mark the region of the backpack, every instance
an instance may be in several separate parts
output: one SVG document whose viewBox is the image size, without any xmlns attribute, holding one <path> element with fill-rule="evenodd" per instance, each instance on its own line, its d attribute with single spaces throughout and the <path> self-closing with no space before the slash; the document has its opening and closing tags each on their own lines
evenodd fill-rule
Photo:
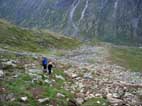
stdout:
<svg viewBox="0 0 142 106">
<path fill-rule="evenodd" d="M 43 66 L 44 65 L 47 65 L 48 63 L 48 59 L 46 58 L 45 57 L 42 61 Z"/>
</svg>

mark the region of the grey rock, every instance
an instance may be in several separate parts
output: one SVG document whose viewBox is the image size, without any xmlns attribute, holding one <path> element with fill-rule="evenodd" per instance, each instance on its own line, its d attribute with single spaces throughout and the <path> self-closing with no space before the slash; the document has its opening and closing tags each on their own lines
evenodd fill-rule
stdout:
<svg viewBox="0 0 142 106">
<path fill-rule="evenodd" d="M 127 104 L 135 105 L 140 103 L 141 105 L 142 103 L 139 97 L 138 96 L 133 94 L 129 92 L 126 92 L 123 98 L 125 102 L 129 103 Z"/>
<path fill-rule="evenodd" d="M 120 98 L 120 95 L 118 93 L 114 93 L 113 92 L 112 97 L 116 98 Z"/>
<path fill-rule="evenodd" d="M 60 98 L 64 98 L 66 96 L 60 93 L 58 93 L 57 92 L 56 97 Z"/>
<path fill-rule="evenodd" d="M 29 69 L 28 72 L 31 73 L 41 73 L 42 71 L 43 70 L 35 69 Z"/>
<path fill-rule="evenodd" d="M 116 106 L 120 106 L 124 104 L 124 101 L 120 99 L 113 98 L 113 95 L 109 93 L 107 95 L 107 99 L 109 102 L 110 103 Z"/>
<path fill-rule="evenodd" d="M 4 73 L 3 70 L 0 70 L 0 78 L 4 77 Z"/>
<path fill-rule="evenodd" d="M 11 77 L 16 78 L 20 75 L 17 74 Z"/>
<path fill-rule="evenodd" d="M 103 97 L 102 94 L 97 93 L 96 95 L 95 93 L 95 97 L 99 97 L 102 98 Z"/>
<path fill-rule="evenodd" d="M 82 98 L 76 98 L 76 102 L 79 104 L 82 104 L 84 101 L 84 99 Z"/>
<path fill-rule="evenodd" d="M 63 76 L 59 75 L 54 76 L 58 79 L 65 80 Z"/>
<path fill-rule="evenodd" d="M 76 78 L 78 75 L 74 73 L 72 73 L 71 76 L 71 78 Z"/>
<path fill-rule="evenodd" d="M 81 106 L 75 101 L 77 100 L 69 100 L 68 102 L 68 106 Z"/>
<path fill-rule="evenodd" d="M 93 79 L 93 77 L 91 73 L 85 73 L 83 77 L 86 79 Z"/>
<path fill-rule="evenodd" d="M 9 66 L 16 67 L 17 65 L 16 66 L 16 61 L 14 60 L 9 60 L 11 61 L 3 62 L 4 67 Z"/>
<path fill-rule="evenodd" d="M 26 102 L 28 99 L 28 97 L 24 96 L 26 97 L 22 97 L 19 99 L 23 102 Z"/>
<path fill-rule="evenodd" d="M 0 101 L 8 101 L 16 97 L 15 96 L 13 93 L 9 93 L 11 94 L 0 94 Z"/>
<path fill-rule="evenodd" d="M 49 102 L 49 98 L 41 98 L 43 99 L 38 99 L 38 102 L 41 103 Z"/>
</svg>

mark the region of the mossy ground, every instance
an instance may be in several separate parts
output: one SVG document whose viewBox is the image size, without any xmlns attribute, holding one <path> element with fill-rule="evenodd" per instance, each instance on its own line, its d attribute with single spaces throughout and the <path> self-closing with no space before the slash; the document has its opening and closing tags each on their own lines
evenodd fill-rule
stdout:
<svg viewBox="0 0 142 106">
<path fill-rule="evenodd" d="M 133 47 L 112 47 L 110 51 L 111 55 L 111 59 L 113 62 L 125 67 L 131 69 L 133 71 L 135 71 L 142 72 L 142 50 L 141 48 Z"/>
<path fill-rule="evenodd" d="M 48 104 L 52 104 L 53 100 L 54 102 L 54 103 L 59 105 L 60 106 L 67 106 L 67 98 L 71 99 L 73 98 L 73 94 L 72 94 L 68 91 L 64 90 L 63 86 L 65 81 L 68 81 L 67 76 L 66 78 L 62 70 L 56 69 L 54 69 L 54 71 L 50 77 L 45 73 L 42 73 L 42 72 L 38 75 L 42 77 L 42 79 L 34 82 L 33 84 L 32 79 L 32 77 L 25 73 L 20 73 L 20 74 L 17 78 L 9 80 L 4 80 L 1 84 L 2 87 L 6 88 L 7 92 L 10 93 L 14 93 L 16 96 L 16 100 L 14 101 L 9 102 L 5 101 L 1 102 L 1 104 L 5 104 L 5 106 L 11 106 L 11 104 L 17 106 L 21 103 L 22 104 L 29 106 L 41 106 L 46 104 L 41 104 L 37 102 L 37 99 L 38 98 L 44 98 L 48 97 L 50 99 L 49 103 L 45 103 Z M 55 80 L 54 84 L 52 84 L 52 85 L 44 82 L 45 78 L 45 76 L 48 77 L 48 80 Z M 28 101 L 24 103 L 20 101 L 20 97 L 23 97 L 21 96 L 26 96 L 28 97 Z M 54 76 L 56 75 L 60 75 L 64 77 L 66 79 L 64 80 L 58 79 Z M 61 93 L 62 94 L 66 96 L 62 98 L 57 98 L 56 95 L 57 93 Z M 34 89 L 37 89 L 42 91 L 39 91 L 39 95 L 31 91 Z M 13 76 L 8 76 L 11 77 Z M 37 98 L 35 97 L 37 96 Z"/>
<path fill-rule="evenodd" d="M 49 51 L 50 51 L 51 48 L 55 49 L 71 49 L 77 47 L 79 44 L 80 46 L 80 41 L 70 38 L 58 35 L 54 33 L 47 31 L 46 32 L 42 30 L 30 30 L 21 28 L 13 25 L 9 23 L 2 20 L 0 20 L 0 38 L 1 42 L 0 44 L 0 48 L 9 49 L 7 50 L 23 51 L 38 52 L 43 53 Z"/>
</svg>

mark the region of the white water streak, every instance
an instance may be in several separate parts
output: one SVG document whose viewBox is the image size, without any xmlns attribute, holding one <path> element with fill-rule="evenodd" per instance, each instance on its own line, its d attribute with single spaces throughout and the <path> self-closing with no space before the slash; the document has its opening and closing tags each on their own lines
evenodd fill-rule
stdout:
<svg viewBox="0 0 142 106">
<path fill-rule="evenodd" d="M 79 22 L 83 19 L 86 11 L 88 7 L 89 0 L 86 0 L 86 3 L 84 8 L 81 14 L 81 16 Z"/>
<path fill-rule="evenodd" d="M 115 18 L 116 17 L 117 7 L 118 9 L 118 4 L 119 0 L 116 0 L 114 4 L 114 8 L 113 15 L 111 15 Z"/>
<path fill-rule="evenodd" d="M 80 2 L 80 0 L 75 0 L 72 5 L 72 7 L 69 17 L 70 22 L 75 30 L 78 31 L 78 27 L 76 25 L 73 20 L 74 13 Z"/>
</svg>

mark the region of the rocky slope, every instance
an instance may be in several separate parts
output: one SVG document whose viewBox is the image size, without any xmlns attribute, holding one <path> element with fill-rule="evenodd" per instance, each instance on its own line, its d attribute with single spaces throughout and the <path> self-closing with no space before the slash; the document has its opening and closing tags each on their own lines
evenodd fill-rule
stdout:
<svg viewBox="0 0 142 106">
<path fill-rule="evenodd" d="M 70 35 L 84 39 L 88 39 L 95 38 L 96 36 L 104 40 L 120 44 L 125 44 L 129 41 L 129 44 L 135 44 L 140 45 L 142 42 L 142 30 L 141 32 L 142 24 L 142 1 L 140 0 L 33 0 L 22 0 L 20 1 L 16 0 L 10 1 L 12 0 L 1 0 L 0 3 L 0 17 L 5 18 L 19 25 L 25 26 L 25 27 L 48 28 L 53 30 L 57 32 L 63 33 L 67 35 Z"/>
<path fill-rule="evenodd" d="M 8 57 L 2 56 L 0 60 L 1 60 L 2 68 L 0 72 L 1 82 L 0 93 L 1 91 L 0 99 L 3 104 L 6 103 L 6 106 L 10 106 L 15 103 L 15 105 L 21 104 L 24 106 L 28 105 L 33 106 L 37 105 L 39 106 L 46 105 L 57 106 L 55 105 L 64 106 L 80 106 L 78 105 L 85 106 L 109 106 L 107 105 L 116 106 L 120 106 L 124 105 L 129 106 L 142 106 L 141 96 L 142 98 L 142 87 L 141 72 L 133 72 L 123 67 L 113 63 L 107 58 L 110 57 L 109 48 L 111 46 L 95 46 L 85 45 L 73 50 L 68 51 L 64 51 L 64 53 L 60 56 L 53 55 L 48 57 L 56 62 L 56 66 L 53 70 L 52 76 L 49 76 L 42 72 L 39 62 L 40 54 L 32 55 L 25 55 L 29 57 L 24 58 L 22 53 L 20 57 L 16 57 L 16 59 L 5 59 Z"/>
<path fill-rule="evenodd" d="M 116 64 L 111 64 L 110 60 L 107 58 L 110 56 L 108 50 L 109 46 L 104 47 L 100 46 L 97 47 L 85 46 L 79 49 L 75 50 L 68 54 L 59 59 L 62 62 L 73 65 L 64 72 L 73 79 L 73 83 L 69 85 L 65 84 L 66 85 L 64 88 L 70 91 L 72 91 L 76 93 L 77 101 L 83 103 L 87 100 L 91 98 L 99 97 L 103 98 L 107 98 L 107 99 L 112 106 L 117 106 L 126 105 L 135 106 L 133 105 L 139 106 L 142 104 L 141 97 L 140 98 L 141 93 L 140 93 L 142 89 L 141 90 L 142 85 L 141 74 L 140 72 L 131 72 L 127 69 Z"/>
</svg>

